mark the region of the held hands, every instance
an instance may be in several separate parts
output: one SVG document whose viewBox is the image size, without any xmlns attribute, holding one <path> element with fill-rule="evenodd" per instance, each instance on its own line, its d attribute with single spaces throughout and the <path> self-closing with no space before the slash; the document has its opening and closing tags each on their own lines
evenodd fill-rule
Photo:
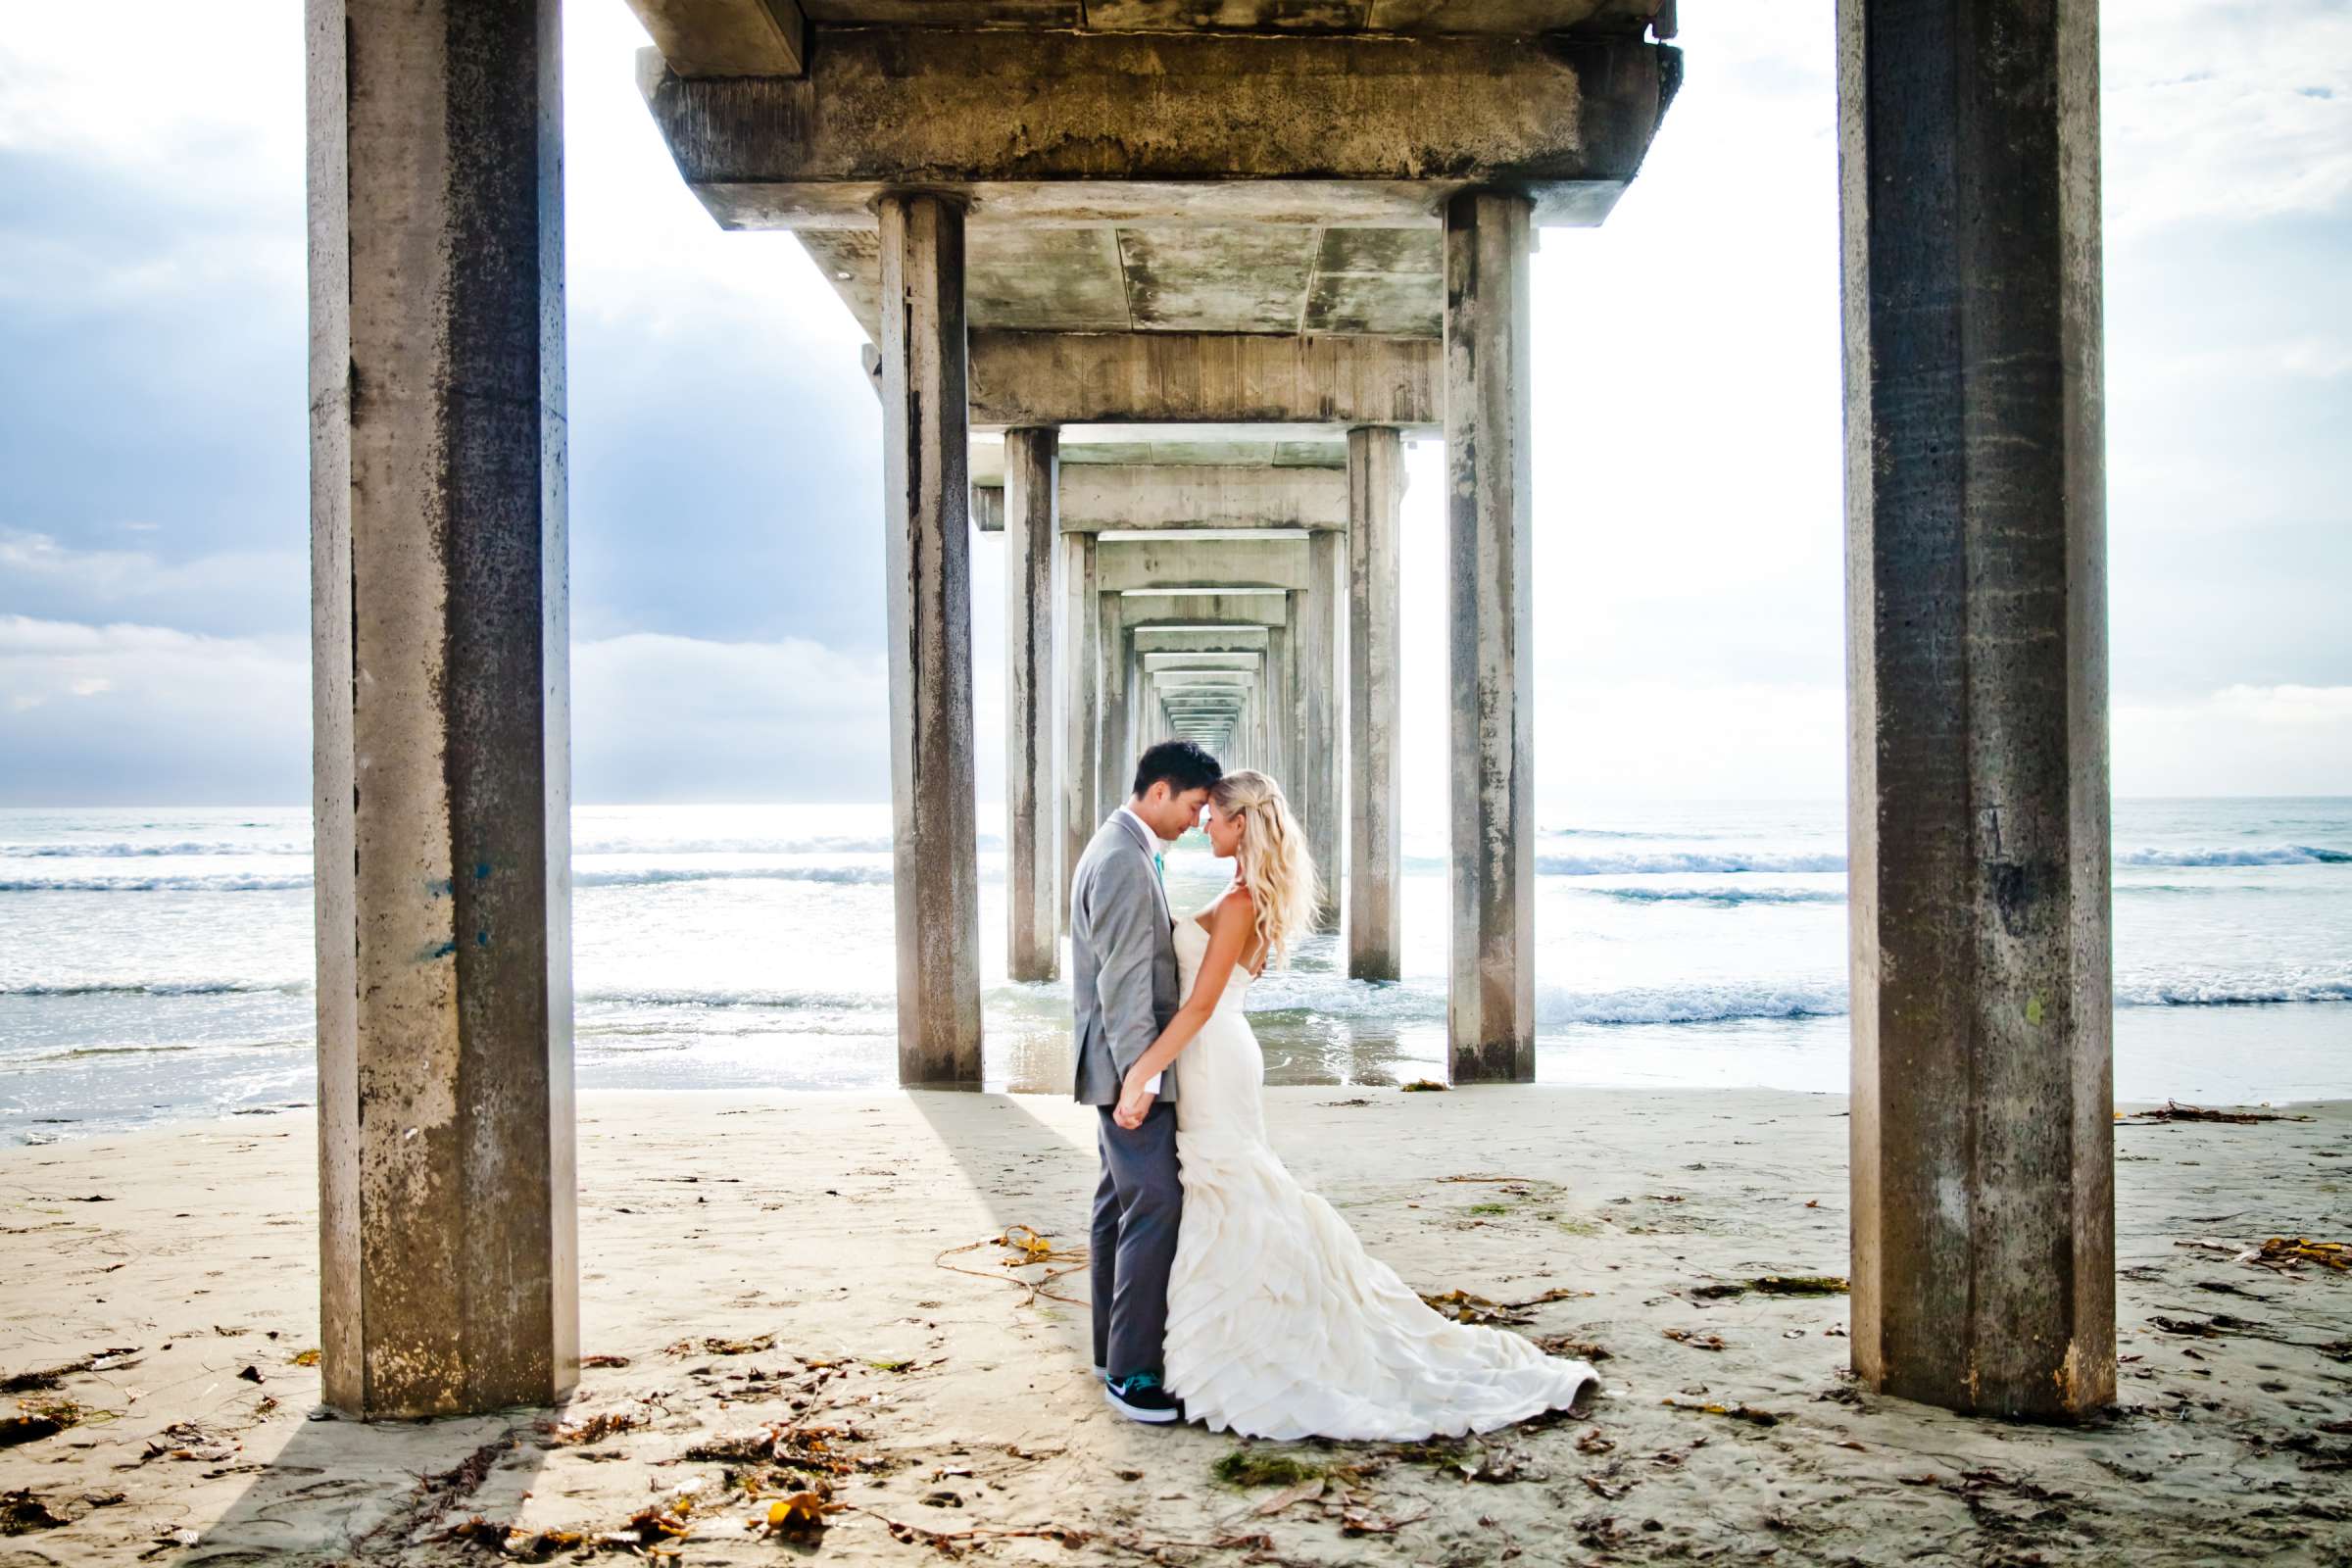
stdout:
<svg viewBox="0 0 2352 1568">
<path fill-rule="evenodd" d="M 1134 1130 L 1139 1127 L 1156 1098 L 1153 1092 L 1143 1087 L 1147 1080 L 1146 1075 L 1131 1071 L 1123 1081 L 1120 1099 L 1113 1112 L 1113 1121 L 1123 1129 Z"/>
</svg>

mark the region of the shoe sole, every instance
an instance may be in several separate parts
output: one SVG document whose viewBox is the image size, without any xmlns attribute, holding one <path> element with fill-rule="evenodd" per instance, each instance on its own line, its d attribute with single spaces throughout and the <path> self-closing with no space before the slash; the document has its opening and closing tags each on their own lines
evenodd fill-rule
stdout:
<svg viewBox="0 0 2352 1568">
<path fill-rule="evenodd" d="M 1174 1423 L 1180 1414 L 1176 1409 L 1154 1410 L 1140 1409 L 1125 1402 L 1112 1391 L 1106 1387 L 1103 1392 L 1106 1403 L 1115 1411 L 1128 1419 L 1143 1424 L 1161 1424 Z"/>
</svg>

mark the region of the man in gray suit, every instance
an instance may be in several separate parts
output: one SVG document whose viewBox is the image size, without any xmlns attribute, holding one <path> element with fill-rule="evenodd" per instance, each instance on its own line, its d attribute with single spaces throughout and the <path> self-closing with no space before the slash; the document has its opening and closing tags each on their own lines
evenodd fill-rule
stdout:
<svg viewBox="0 0 2352 1568">
<path fill-rule="evenodd" d="M 1160 875 L 1164 850 L 1197 821 L 1222 769 L 1206 750 L 1187 740 L 1153 745 L 1139 760 L 1130 801 L 1100 828 L 1073 872 L 1071 919 L 1077 1102 L 1098 1106 L 1102 1174 L 1094 1203 L 1091 1244 L 1094 1355 L 1108 1402 L 1125 1416 L 1148 1423 L 1173 1422 L 1181 1412 L 1161 1383 L 1167 1285 L 1177 1242 L 1182 1198 L 1175 1148 L 1175 1067 L 1166 1068 L 1142 1123 L 1130 1131 L 1112 1119 L 1126 1074 L 1173 1016 L 1180 1003 L 1171 914 Z"/>
</svg>

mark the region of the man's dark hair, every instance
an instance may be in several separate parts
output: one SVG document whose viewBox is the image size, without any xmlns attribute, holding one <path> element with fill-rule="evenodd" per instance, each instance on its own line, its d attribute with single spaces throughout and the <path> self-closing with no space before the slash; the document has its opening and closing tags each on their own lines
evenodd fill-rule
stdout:
<svg viewBox="0 0 2352 1568">
<path fill-rule="evenodd" d="M 1220 764 L 1209 752 L 1192 740 L 1170 740 L 1153 745 L 1141 756 L 1135 773 L 1132 796 L 1143 797 L 1154 783 L 1166 780 L 1172 794 L 1215 786 L 1223 774 Z"/>
</svg>

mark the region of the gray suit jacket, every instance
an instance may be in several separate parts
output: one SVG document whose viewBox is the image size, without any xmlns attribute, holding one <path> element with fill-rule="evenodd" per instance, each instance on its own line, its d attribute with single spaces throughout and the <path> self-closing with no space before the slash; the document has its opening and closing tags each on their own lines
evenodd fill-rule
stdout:
<svg viewBox="0 0 2352 1568">
<path fill-rule="evenodd" d="M 1076 1046 L 1075 1099 L 1084 1104 L 1116 1104 L 1126 1073 L 1177 1012 L 1179 998 L 1172 916 L 1152 859 L 1157 848 L 1148 831 L 1121 810 L 1100 827 L 1073 874 L 1071 914 L 1073 1005 Z M 1173 1102 L 1177 1092 L 1174 1064 L 1164 1071 L 1157 1099 Z"/>
</svg>

